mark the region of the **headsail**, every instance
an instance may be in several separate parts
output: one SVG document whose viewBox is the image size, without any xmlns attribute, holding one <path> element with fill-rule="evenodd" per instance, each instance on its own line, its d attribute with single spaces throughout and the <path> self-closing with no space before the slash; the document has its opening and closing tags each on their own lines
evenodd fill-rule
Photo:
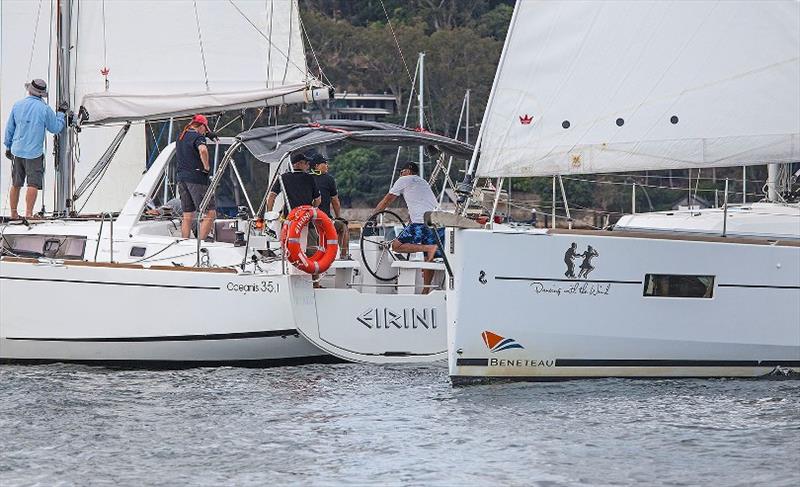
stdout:
<svg viewBox="0 0 800 487">
<path fill-rule="evenodd" d="M 75 64 L 76 68 L 76 103 L 87 110 L 90 123 L 148 119 L 206 111 L 283 103 L 280 97 L 296 94 L 294 102 L 301 102 L 313 96 L 327 97 L 327 87 L 307 73 L 297 1 L 253 1 L 231 0 L 208 2 L 186 0 L 121 2 L 107 1 L 79 1 L 74 14 L 77 23 Z"/>
<path fill-rule="evenodd" d="M 708 167 L 800 161 L 800 4 L 795 0 L 760 2 L 694 1 L 653 2 L 611 1 L 544 1 L 520 0 L 517 6 L 485 116 L 478 175 L 489 177 L 591 173 L 657 169 Z"/>
</svg>

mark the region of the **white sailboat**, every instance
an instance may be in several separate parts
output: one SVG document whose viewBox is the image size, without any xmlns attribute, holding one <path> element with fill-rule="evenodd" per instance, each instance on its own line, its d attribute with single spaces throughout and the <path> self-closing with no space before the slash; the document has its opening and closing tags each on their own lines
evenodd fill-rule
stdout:
<svg viewBox="0 0 800 487">
<path fill-rule="evenodd" d="M 622 220 L 615 231 L 546 230 L 493 224 L 488 228 L 449 228 L 447 254 L 454 276 L 447 292 L 449 370 L 453 382 L 499 378 L 545 380 L 586 377 L 760 376 L 777 369 L 800 370 L 800 213 L 799 205 L 774 202 L 731 207 L 720 209 L 634 216 Z M 499 178 L 800 162 L 800 3 L 793 1 L 757 2 L 664 2 L 518 1 L 479 135 L 480 164 L 476 150 L 470 170 L 479 177 Z"/>
<path fill-rule="evenodd" d="M 247 244 L 181 239 L 175 220 L 142 218 L 148 199 L 162 193 L 168 163 L 174 156 L 174 144 L 163 151 L 126 200 L 119 213 L 95 218 L 71 218 L 75 208 L 71 161 L 78 156 L 76 141 L 92 132 L 73 125 L 58 139 L 54 217 L 37 221 L 0 223 L 0 359 L 15 361 L 82 361 L 95 363 L 198 364 L 234 363 L 255 364 L 315 360 L 329 356 L 302 338 L 296 330 L 287 275 L 281 273 L 282 262 L 261 258 L 269 245 L 265 239 L 248 239 Z M 327 97 L 329 88 L 307 73 L 296 2 L 104 2 L 60 0 L 51 10 L 39 1 L 41 21 L 55 19 L 53 57 L 52 93 L 75 109 L 78 124 L 113 124 L 205 112 L 300 102 Z M 269 167 L 240 159 L 238 167 L 224 175 L 239 182 L 236 195 L 247 195 L 241 175 L 269 174 Z M 3 2 L 3 39 L 20 10 L 37 6 L 31 2 Z M 4 111 L 6 105 L 5 74 L 25 67 L 8 64 L 3 59 Z M 236 220 L 217 223 L 237 228 Z"/>
</svg>

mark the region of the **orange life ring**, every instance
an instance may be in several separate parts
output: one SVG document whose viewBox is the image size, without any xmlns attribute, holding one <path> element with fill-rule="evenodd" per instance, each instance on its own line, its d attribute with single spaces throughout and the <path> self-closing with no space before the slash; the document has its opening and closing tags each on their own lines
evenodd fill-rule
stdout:
<svg viewBox="0 0 800 487">
<path fill-rule="evenodd" d="M 326 271 L 336 258 L 339 250 L 337 234 L 332 220 L 322 211 L 310 205 L 302 205 L 291 210 L 287 217 L 287 222 L 284 226 L 281 233 L 281 240 L 289 262 L 300 270 L 310 274 L 319 274 Z M 325 250 L 319 250 L 312 256 L 307 256 L 301 245 L 301 237 L 302 231 L 309 223 L 313 223 L 319 236 L 319 244 Z"/>
</svg>

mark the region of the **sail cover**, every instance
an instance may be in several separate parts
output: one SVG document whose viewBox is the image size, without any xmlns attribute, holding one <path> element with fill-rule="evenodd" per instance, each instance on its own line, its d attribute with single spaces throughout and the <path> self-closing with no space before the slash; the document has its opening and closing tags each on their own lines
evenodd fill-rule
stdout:
<svg viewBox="0 0 800 487">
<path fill-rule="evenodd" d="M 745 1 L 546 1 L 518 0 L 484 119 L 478 175 L 487 177 L 528 176 L 741 165 L 800 161 L 800 4 L 796 0 L 755 2 Z"/>
<path fill-rule="evenodd" d="M 357 145 L 375 145 L 408 146 L 426 145 L 433 150 L 459 157 L 469 157 L 474 148 L 472 145 L 430 132 L 413 129 L 390 123 L 347 120 L 324 120 L 311 124 L 292 124 L 269 127 L 260 127 L 241 133 L 237 137 L 258 160 L 269 163 L 278 162 L 291 152 L 346 142 Z"/>
<path fill-rule="evenodd" d="M 294 95 L 292 102 L 310 101 L 311 97 L 327 98 L 327 87 L 307 73 L 297 0 L 225 0 L 213 1 L 181 0 L 140 0 L 135 2 L 104 0 L 80 0 L 73 7 L 75 53 L 74 58 L 76 102 L 87 110 L 90 123 L 162 118 L 168 116 L 281 103 L 288 101 L 280 97 Z"/>
</svg>

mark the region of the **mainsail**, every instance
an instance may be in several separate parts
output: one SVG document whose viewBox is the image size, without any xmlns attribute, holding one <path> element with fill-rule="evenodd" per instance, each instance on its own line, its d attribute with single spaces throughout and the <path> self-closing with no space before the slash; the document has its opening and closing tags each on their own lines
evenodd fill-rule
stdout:
<svg viewBox="0 0 800 487">
<path fill-rule="evenodd" d="M 480 145 L 479 177 L 536 176 L 660 169 L 694 168 L 800 161 L 800 3 L 795 0 L 755 2 L 713 1 L 546 1 L 518 0 L 484 119 Z"/>
<path fill-rule="evenodd" d="M 297 0 L 265 0 L 259 1 L 221 0 L 212 2 L 191 0 L 144 0 L 133 2 L 103 0 L 87 1 L 76 2 L 74 9 L 75 69 L 75 105 L 84 107 L 88 115 L 88 124 L 160 118 L 202 112 L 283 103 L 286 96 L 295 95 L 290 101 L 295 102 L 327 97 L 327 87 L 307 72 Z"/>
</svg>

